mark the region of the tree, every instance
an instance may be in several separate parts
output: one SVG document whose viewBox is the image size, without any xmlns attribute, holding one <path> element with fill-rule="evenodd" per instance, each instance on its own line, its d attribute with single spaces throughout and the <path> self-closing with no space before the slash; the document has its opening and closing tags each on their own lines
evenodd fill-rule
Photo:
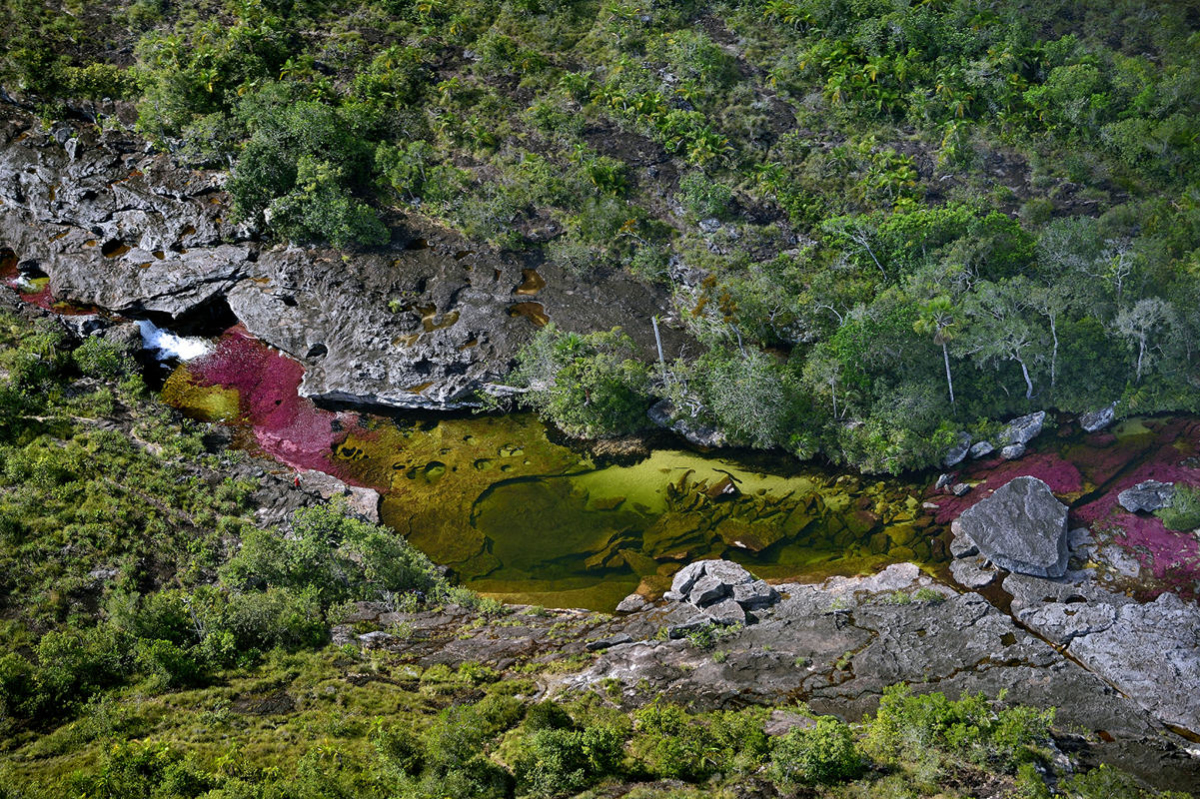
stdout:
<svg viewBox="0 0 1200 799">
<path fill-rule="evenodd" d="M 518 356 L 518 367 L 513 374 L 514 383 L 526 389 L 522 401 L 572 436 L 594 438 L 625 434 L 645 426 L 649 375 L 645 365 L 631 358 L 634 348 L 632 340 L 618 329 L 584 335 L 560 332 L 552 323 L 541 330 L 534 339 Z"/>
<path fill-rule="evenodd" d="M 1050 329 L 1052 344 L 1050 362 L 1050 388 L 1052 395 L 1055 389 L 1057 378 L 1057 362 L 1059 349 L 1058 324 L 1059 320 L 1071 307 L 1073 299 L 1069 280 L 1062 283 L 1036 285 L 1018 277 L 1017 281 L 1023 286 L 1028 306 L 1046 319 Z"/>
<path fill-rule="evenodd" d="M 914 324 L 914 330 L 918 333 L 926 335 L 932 334 L 934 343 L 940 346 L 943 353 L 945 372 L 951 404 L 956 413 L 956 407 L 948 348 L 948 343 L 956 336 L 952 328 L 956 325 L 955 312 L 951 299 L 944 295 L 930 300 L 922 305 L 919 318 Z"/>
<path fill-rule="evenodd" d="M 1034 385 L 1030 369 L 1035 360 L 1041 357 L 1038 351 L 1041 337 L 1024 313 L 1024 281 L 1008 281 L 993 283 L 981 282 L 971 301 L 971 315 L 974 322 L 971 349 L 979 365 L 1015 362 L 1020 368 L 1026 387 L 1025 399 L 1033 399 Z"/>
<path fill-rule="evenodd" d="M 1173 305 L 1168 301 L 1154 297 L 1141 299 L 1130 308 L 1121 309 L 1114 321 L 1119 334 L 1137 346 L 1137 356 L 1135 370 L 1135 381 L 1140 383 L 1144 369 L 1153 361 L 1150 343 L 1152 338 L 1162 325 L 1169 322 L 1174 314 Z"/>
</svg>

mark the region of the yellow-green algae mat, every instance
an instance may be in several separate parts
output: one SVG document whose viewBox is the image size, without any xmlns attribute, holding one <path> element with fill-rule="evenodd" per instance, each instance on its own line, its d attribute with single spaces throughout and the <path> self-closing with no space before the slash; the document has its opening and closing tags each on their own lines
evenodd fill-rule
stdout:
<svg viewBox="0 0 1200 799">
<path fill-rule="evenodd" d="M 923 509 L 916 488 L 897 481 L 873 481 L 802 467 L 781 456 L 768 467 L 743 465 L 732 459 L 676 450 L 658 450 L 634 465 L 596 465 L 591 458 L 551 441 L 542 423 L 529 414 L 440 419 L 436 422 L 322 410 L 296 394 L 300 373 L 295 364 L 238 331 L 226 335 L 209 361 L 184 365 L 171 378 L 163 398 L 195 415 L 241 427 L 239 439 L 295 468 L 316 468 L 381 492 L 383 520 L 477 591 L 514 602 L 610 610 L 629 592 L 658 593 L 668 587 L 671 573 L 696 558 L 728 557 L 769 579 L 861 573 L 891 562 L 941 560 L 941 530 Z"/>
</svg>

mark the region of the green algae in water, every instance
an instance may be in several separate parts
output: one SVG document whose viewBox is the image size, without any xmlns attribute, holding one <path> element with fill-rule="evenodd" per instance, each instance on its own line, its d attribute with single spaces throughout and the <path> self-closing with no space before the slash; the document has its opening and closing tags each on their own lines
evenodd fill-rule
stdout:
<svg viewBox="0 0 1200 799">
<path fill-rule="evenodd" d="M 529 414 L 417 420 L 325 411 L 298 396 L 300 366 L 240 333 L 226 335 L 213 357 L 171 376 L 163 398 L 197 416 L 233 422 L 251 431 L 262 448 L 298 468 L 319 468 L 350 482 L 381 491 L 381 519 L 437 561 L 452 568 L 468 587 L 512 601 L 610 610 L 630 591 L 662 592 L 680 565 L 696 558 L 727 557 L 743 563 L 762 577 L 818 579 L 831 574 L 858 574 L 898 560 L 930 560 L 930 535 L 942 532 L 919 515 L 919 500 L 901 482 L 862 483 L 858 478 L 799 467 L 783 456 L 769 469 L 678 450 L 662 450 L 634 465 L 597 468 L 590 457 L 550 441 L 542 424 Z"/>
<path fill-rule="evenodd" d="M 485 539 L 486 556 L 469 560 L 458 571 L 466 585 L 510 600 L 556 604 L 569 597 L 568 605 L 608 609 L 639 583 L 658 590 L 674 568 L 696 558 L 727 557 L 768 578 L 813 577 L 864 572 L 897 560 L 931 560 L 929 534 L 916 526 L 915 501 L 900 484 L 878 483 L 867 489 L 833 484 L 819 472 L 785 476 L 749 470 L 733 462 L 680 451 L 661 451 L 633 466 L 612 466 L 572 475 L 524 479 L 497 484 L 478 500 L 470 523 Z"/>
</svg>

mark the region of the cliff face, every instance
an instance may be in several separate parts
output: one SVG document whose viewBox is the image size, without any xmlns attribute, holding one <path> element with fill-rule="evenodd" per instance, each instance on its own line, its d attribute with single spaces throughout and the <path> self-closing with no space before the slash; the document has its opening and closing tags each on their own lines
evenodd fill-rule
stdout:
<svg viewBox="0 0 1200 799">
<path fill-rule="evenodd" d="M 553 265 L 491 252 L 475 251 L 469 243 L 442 230 L 392 227 L 393 243 L 374 251 L 353 253 L 266 245 L 253 229 L 232 223 L 224 173 L 190 171 L 128 133 L 59 124 L 46 131 L 34 119 L 12 109 L 0 109 L 0 249 L 10 250 L 22 273 L 48 275 L 54 299 L 129 315 L 164 317 L 181 324 L 241 321 L 249 332 L 301 361 L 306 371 L 302 392 L 307 396 L 404 408 L 450 409 L 469 403 L 475 390 L 487 390 L 506 373 L 519 347 L 547 320 L 576 332 L 624 326 L 649 357 L 654 346 L 649 317 L 666 312 L 666 297 L 621 274 L 589 276 L 587 282 Z M 684 338 L 667 329 L 665 345 L 670 356 L 678 352 Z"/>
</svg>

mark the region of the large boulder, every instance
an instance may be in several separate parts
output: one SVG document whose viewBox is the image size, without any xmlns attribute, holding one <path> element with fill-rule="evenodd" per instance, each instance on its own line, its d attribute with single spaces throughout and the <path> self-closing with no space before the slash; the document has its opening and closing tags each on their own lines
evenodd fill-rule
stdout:
<svg viewBox="0 0 1200 799">
<path fill-rule="evenodd" d="M 1152 512 L 1171 506 L 1174 497 L 1175 489 L 1174 484 L 1155 480 L 1146 480 L 1118 494 L 1118 501 L 1123 508 L 1130 512 Z"/>
<path fill-rule="evenodd" d="M 1023 476 L 1014 479 L 963 513 L 952 525 L 955 534 L 970 539 L 984 556 L 997 565 L 1010 571 L 1042 577 L 1058 577 L 1065 573 L 1068 558 L 1067 537 L 1067 507 L 1056 499 L 1047 484 L 1035 477 Z"/>
<path fill-rule="evenodd" d="M 742 566 L 726 560 L 701 560 L 687 565 L 674 576 L 671 590 L 667 595 L 668 599 L 686 602 L 703 610 L 712 622 L 725 624 L 746 622 L 745 612 L 761 610 L 773 604 L 780 598 L 775 589 L 762 580 L 757 580 Z"/>
<path fill-rule="evenodd" d="M 1116 402 L 1106 407 L 1095 411 L 1082 414 L 1078 420 L 1081 428 L 1088 433 L 1098 432 L 1106 428 L 1112 424 L 1115 419 L 1115 414 Z"/>
<path fill-rule="evenodd" d="M 1026 415 L 1011 420 L 1006 428 L 1001 434 L 1000 439 L 1003 445 L 1026 445 L 1042 431 L 1046 414 L 1043 410 L 1035 413 Z"/>
</svg>

